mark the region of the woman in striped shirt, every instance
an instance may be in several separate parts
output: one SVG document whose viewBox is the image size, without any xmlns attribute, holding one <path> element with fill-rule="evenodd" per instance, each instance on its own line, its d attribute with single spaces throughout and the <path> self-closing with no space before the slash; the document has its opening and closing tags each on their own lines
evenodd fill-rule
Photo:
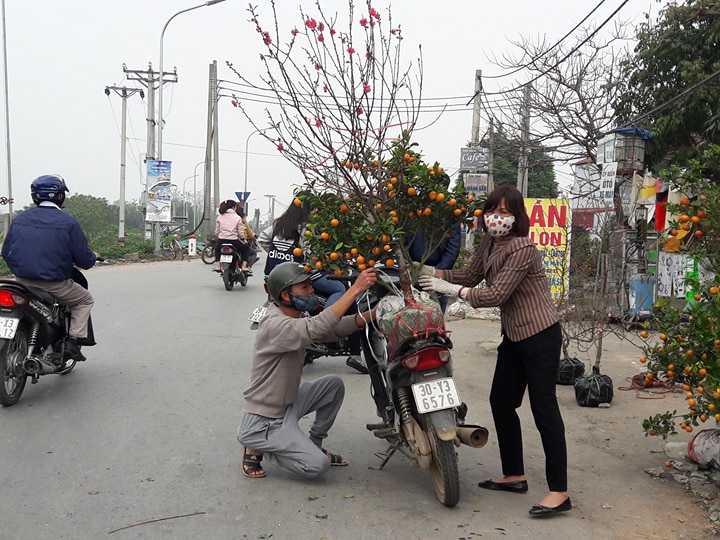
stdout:
<svg viewBox="0 0 720 540">
<path fill-rule="evenodd" d="M 490 400 L 501 456 L 503 477 L 481 482 L 479 488 L 524 493 L 528 491 L 524 468 L 520 419 L 517 412 L 527 388 L 534 420 L 541 437 L 546 459 L 545 469 L 549 492 L 541 502 L 530 509 L 531 516 L 548 516 L 571 509 L 572 505 L 567 493 L 567 454 L 564 425 L 557 401 L 555 387 L 561 348 L 561 330 L 556 308 L 550 296 L 549 288 L 540 253 L 529 238 L 529 219 L 521 193 L 512 186 L 500 186 L 490 193 L 484 205 L 481 226 L 484 233 L 483 240 L 467 269 L 462 271 L 441 270 L 422 265 L 418 282 L 425 289 L 465 299 L 474 307 L 500 307 L 502 340 L 500 346 L 490 396 Z M 483 280 L 487 288 L 473 288 Z"/>
</svg>

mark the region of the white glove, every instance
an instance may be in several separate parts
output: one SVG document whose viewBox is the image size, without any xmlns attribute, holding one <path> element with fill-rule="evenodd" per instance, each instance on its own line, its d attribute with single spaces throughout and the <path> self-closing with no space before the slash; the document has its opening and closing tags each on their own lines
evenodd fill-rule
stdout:
<svg viewBox="0 0 720 540">
<path fill-rule="evenodd" d="M 435 267 L 422 264 L 418 262 L 412 262 L 413 265 L 416 271 L 418 276 L 425 276 L 434 277 L 435 273 Z"/>
<path fill-rule="evenodd" d="M 444 294 L 450 296 L 457 296 L 463 287 L 459 285 L 453 284 L 439 278 L 432 277 L 425 275 L 421 275 L 418 280 L 419 285 L 425 290 L 431 290 L 441 294 Z"/>
</svg>

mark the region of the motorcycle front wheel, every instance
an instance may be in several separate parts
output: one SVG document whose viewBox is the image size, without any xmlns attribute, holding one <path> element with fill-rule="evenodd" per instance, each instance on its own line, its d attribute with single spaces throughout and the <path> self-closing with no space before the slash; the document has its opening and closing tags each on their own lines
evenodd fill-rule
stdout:
<svg viewBox="0 0 720 540">
<path fill-rule="evenodd" d="M 17 329 L 14 337 L 6 342 L 0 353 L 0 372 L 2 372 L 3 379 L 0 388 L 0 404 L 3 406 L 10 406 L 15 404 L 20 399 L 26 383 L 27 376 L 22 367 L 22 363 L 27 356 L 29 351 L 28 340 L 25 330 L 23 327 Z"/>
<path fill-rule="evenodd" d="M 439 501 L 444 505 L 450 507 L 456 506 L 460 498 L 460 487 L 457 455 L 453 441 L 444 441 L 439 438 L 430 418 L 427 418 L 427 433 L 432 451 L 432 461 L 430 465 L 430 471 L 436 495 Z"/>
</svg>

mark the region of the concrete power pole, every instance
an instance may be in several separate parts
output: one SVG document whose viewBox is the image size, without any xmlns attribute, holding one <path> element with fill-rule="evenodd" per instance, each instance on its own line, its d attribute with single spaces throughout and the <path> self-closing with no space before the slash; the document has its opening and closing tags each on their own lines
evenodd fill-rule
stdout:
<svg viewBox="0 0 720 540">
<path fill-rule="evenodd" d="M 148 69 L 144 71 L 142 70 L 129 70 L 123 63 L 123 70 L 129 80 L 137 81 L 144 85 L 148 90 L 147 138 L 146 162 L 149 160 L 153 160 L 160 154 L 156 152 L 156 129 L 161 129 L 156 124 L 155 118 L 154 101 L 155 90 L 163 91 L 158 87 L 161 79 L 160 72 L 153 71 L 151 63 L 148 63 Z M 163 71 L 162 76 L 162 83 L 176 83 L 178 80 L 177 72 L 175 68 L 172 73 Z M 155 253 L 160 253 L 160 228 L 158 223 L 151 223 L 154 230 L 153 235 L 155 239 Z"/>
<path fill-rule="evenodd" d="M 524 94 L 521 125 L 521 153 L 518 166 L 517 189 L 522 192 L 523 197 L 527 197 L 528 181 L 529 155 L 529 136 L 531 84 L 527 84 L 524 89 Z"/>
<path fill-rule="evenodd" d="M 494 118 L 491 116 L 489 120 L 489 132 L 488 165 L 488 185 L 487 187 L 488 193 L 492 192 L 494 188 Z"/>
<path fill-rule="evenodd" d="M 209 80 L 208 101 L 206 142 L 204 176 L 204 187 L 203 191 L 204 195 L 203 218 L 202 229 L 204 237 L 206 241 L 214 234 L 214 215 L 211 194 L 212 161 L 213 153 L 214 128 L 213 124 L 215 104 L 213 99 L 216 99 L 217 94 L 214 86 L 216 63 L 209 64 Z"/>
<path fill-rule="evenodd" d="M 111 91 L 121 96 L 122 100 L 121 139 L 120 176 L 119 216 L 118 245 L 124 248 L 125 244 L 125 186 L 126 164 L 126 129 L 127 107 L 127 98 L 139 92 L 141 98 L 144 98 L 144 92 L 140 89 L 111 86 L 106 86 L 105 93 L 109 98 Z"/>
<path fill-rule="evenodd" d="M 482 71 L 483 70 L 478 69 L 475 73 L 475 84 L 474 93 L 473 114 L 471 140 L 471 146 L 476 148 L 479 144 L 479 129 L 481 114 Z"/>
</svg>

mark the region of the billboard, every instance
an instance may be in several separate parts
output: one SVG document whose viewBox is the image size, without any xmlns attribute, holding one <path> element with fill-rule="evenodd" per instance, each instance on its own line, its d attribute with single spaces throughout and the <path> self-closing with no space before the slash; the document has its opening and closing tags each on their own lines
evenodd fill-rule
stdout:
<svg viewBox="0 0 720 540">
<path fill-rule="evenodd" d="M 487 171 L 489 166 L 489 148 L 484 148 L 475 147 L 473 148 L 461 148 L 460 170 L 475 171 Z"/>
<path fill-rule="evenodd" d="M 156 223 L 171 223 L 172 186 L 171 179 L 171 161 L 147 160 L 147 186 L 146 209 L 145 221 Z"/>
<path fill-rule="evenodd" d="M 475 196 L 487 194 L 488 188 L 488 173 L 466 173 L 464 176 L 464 184 L 466 189 Z"/>
<path fill-rule="evenodd" d="M 567 298 L 569 289 L 570 233 L 571 227 L 571 208 L 569 199 L 537 199 L 525 198 L 525 205 L 530 221 L 530 230 L 529 237 L 541 252 L 543 256 L 543 264 L 550 286 L 550 290 L 553 300 L 557 302 Z"/>
</svg>

